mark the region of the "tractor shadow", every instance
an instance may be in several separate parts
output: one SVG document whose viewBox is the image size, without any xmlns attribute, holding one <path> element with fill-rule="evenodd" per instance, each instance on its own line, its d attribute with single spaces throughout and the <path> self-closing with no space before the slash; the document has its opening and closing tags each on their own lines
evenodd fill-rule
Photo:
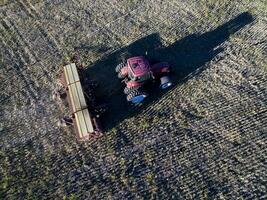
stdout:
<svg viewBox="0 0 267 200">
<path fill-rule="evenodd" d="M 186 77 L 190 74 L 196 75 L 203 71 L 205 63 L 212 60 L 219 53 L 223 51 L 223 48 L 218 48 L 218 46 L 227 40 L 233 34 L 245 26 L 253 21 L 252 15 L 247 12 L 244 12 L 227 22 L 213 30 L 202 34 L 193 34 L 175 42 L 169 46 L 165 47 L 162 44 L 161 39 L 158 33 L 153 33 L 138 40 L 129 45 L 118 50 L 110 54 L 101 60 L 96 62 L 87 68 L 86 72 L 88 76 L 99 81 L 100 86 L 97 90 L 98 95 L 105 99 L 109 106 L 109 111 L 103 116 L 103 124 L 106 131 L 112 128 L 125 119 L 133 116 L 158 99 L 165 93 L 169 91 L 160 91 L 159 87 L 156 91 L 151 91 L 149 96 L 141 106 L 133 106 L 126 101 L 126 97 L 123 93 L 123 88 L 124 86 L 117 77 L 115 72 L 115 68 L 122 58 L 131 56 L 144 55 L 149 59 L 163 61 L 167 61 L 171 66 L 174 72 L 171 77 L 173 82 L 173 87 L 186 81 Z"/>
</svg>

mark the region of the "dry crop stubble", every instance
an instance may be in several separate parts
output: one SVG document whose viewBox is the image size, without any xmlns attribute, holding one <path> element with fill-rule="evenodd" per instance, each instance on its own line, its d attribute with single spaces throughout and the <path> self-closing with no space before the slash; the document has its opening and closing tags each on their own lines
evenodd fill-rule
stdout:
<svg viewBox="0 0 267 200">
<path fill-rule="evenodd" d="M 1 27 L 0 37 L 1 43 L 1 64 L 0 149 L 0 198 L 49 199 L 128 199 L 142 198 L 169 199 L 173 198 L 192 199 L 234 199 L 241 198 L 248 199 L 263 198 L 266 193 L 266 127 L 267 121 L 266 92 L 266 4 L 259 0 L 253 2 L 243 1 L 159 1 L 57 1 L 42 0 L 30 1 L 10 1 L 0 1 Z M 150 102 L 138 107 L 130 107 L 125 112 L 117 113 L 112 110 L 104 123 L 108 127 L 104 137 L 93 143 L 77 143 L 71 129 L 63 130 L 55 126 L 57 119 L 68 112 L 67 108 L 60 108 L 59 104 L 51 100 L 51 93 L 55 87 L 55 82 L 58 71 L 65 57 L 74 51 L 78 51 L 83 57 L 89 76 L 99 77 L 108 92 L 108 101 L 112 102 L 118 99 L 122 106 L 125 100 L 113 69 L 118 61 L 120 53 L 128 52 L 136 54 L 148 49 L 153 52 L 155 48 L 150 44 L 161 45 L 161 50 L 156 52 L 160 57 L 172 62 L 176 69 L 174 77 L 178 81 L 170 91 L 152 96 Z M 219 33 L 219 27 L 245 11 L 249 11 L 254 20 L 233 33 Z M 210 57 L 210 51 L 223 50 Z M 107 78 L 114 81 L 109 87 Z M 153 33 L 159 33 L 158 39 Z"/>
</svg>

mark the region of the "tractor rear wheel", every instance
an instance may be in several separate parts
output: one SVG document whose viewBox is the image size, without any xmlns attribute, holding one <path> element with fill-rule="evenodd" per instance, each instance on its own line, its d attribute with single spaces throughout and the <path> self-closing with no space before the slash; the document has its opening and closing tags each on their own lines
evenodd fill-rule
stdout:
<svg viewBox="0 0 267 200">
<path fill-rule="evenodd" d="M 139 90 L 134 90 L 130 92 L 127 96 L 127 101 L 129 101 L 135 104 L 141 103 L 148 95 L 146 93 Z"/>
<path fill-rule="evenodd" d="M 126 95 L 130 93 L 135 90 L 137 90 L 141 87 L 140 86 L 138 87 L 126 87 L 124 88 L 124 92 Z"/>
<path fill-rule="evenodd" d="M 125 65 L 125 63 L 121 63 L 117 65 L 115 69 L 115 70 L 118 74 Z"/>
<path fill-rule="evenodd" d="M 160 86 L 161 89 L 166 89 L 170 87 L 172 84 L 171 80 L 170 80 L 169 76 L 164 76 L 160 78 L 160 83 L 161 81 Z"/>
<path fill-rule="evenodd" d="M 127 76 L 121 73 L 123 72 L 119 71 L 118 75 L 118 79 L 119 77 L 121 79 L 126 77 Z"/>
</svg>

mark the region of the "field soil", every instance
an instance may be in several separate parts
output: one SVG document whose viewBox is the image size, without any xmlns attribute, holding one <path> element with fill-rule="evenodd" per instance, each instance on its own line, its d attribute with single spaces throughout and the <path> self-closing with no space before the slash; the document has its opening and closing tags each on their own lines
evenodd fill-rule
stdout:
<svg viewBox="0 0 267 200">
<path fill-rule="evenodd" d="M 267 199 L 267 149 L 266 145 L 267 119 L 267 0 L 189 0 L 31 0 L 0 0 L 0 199 L 252 199 Z M 102 120 L 105 131 L 103 137 L 96 141 L 78 142 L 72 128 L 59 128 L 56 121 L 69 114 L 69 108 L 58 102 L 52 100 L 52 93 L 57 87 L 57 80 L 63 65 L 73 53 L 80 53 L 87 76 L 100 82 L 96 95 L 108 102 L 109 108 Z M 174 84 L 170 90 L 162 91 L 156 89 L 142 105 L 134 106 L 127 103 L 123 91 L 123 87 L 114 70 L 121 59 L 134 55 L 146 55 L 150 59 L 170 62 L 173 70 L 172 79 Z"/>
</svg>

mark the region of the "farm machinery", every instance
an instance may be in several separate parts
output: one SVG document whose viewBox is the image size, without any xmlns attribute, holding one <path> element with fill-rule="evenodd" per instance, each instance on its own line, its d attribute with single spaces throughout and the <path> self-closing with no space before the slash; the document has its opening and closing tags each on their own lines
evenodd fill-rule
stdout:
<svg viewBox="0 0 267 200">
<path fill-rule="evenodd" d="M 95 90 L 98 85 L 96 81 L 89 80 L 83 68 L 79 59 L 79 56 L 75 55 L 71 63 L 66 64 L 63 68 L 60 74 L 59 82 L 59 88 L 54 92 L 53 97 L 54 100 L 61 100 L 67 104 L 70 109 L 71 115 L 65 117 L 59 121 L 58 125 L 63 126 L 72 125 L 76 133 L 77 139 L 83 141 L 97 138 L 102 135 L 102 129 L 100 123 L 100 118 L 102 114 L 106 111 L 107 107 L 105 104 L 99 104 L 95 95 Z"/>
<path fill-rule="evenodd" d="M 116 66 L 115 70 L 118 74 L 118 78 L 122 79 L 122 81 L 125 85 L 124 92 L 127 96 L 127 101 L 131 102 L 135 104 L 141 103 L 148 95 L 147 91 L 149 87 L 150 83 L 157 84 L 162 90 L 169 88 L 172 84 L 169 76 L 170 72 L 170 65 L 166 62 L 149 62 L 145 57 L 141 56 L 135 56 L 137 57 L 132 57 L 121 63 Z"/>
</svg>

